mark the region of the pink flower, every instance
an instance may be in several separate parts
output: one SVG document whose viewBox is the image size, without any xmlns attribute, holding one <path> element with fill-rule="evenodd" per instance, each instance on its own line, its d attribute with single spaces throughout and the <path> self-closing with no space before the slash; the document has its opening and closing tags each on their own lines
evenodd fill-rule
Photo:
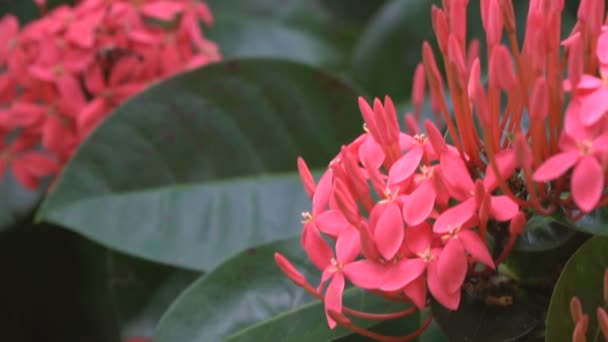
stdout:
<svg viewBox="0 0 608 342">
<path fill-rule="evenodd" d="M 560 142 L 560 153 L 556 154 L 544 162 L 534 173 L 534 180 L 540 182 L 554 180 L 566 173 L 570 168 L 574 168 L 571 180 L 571 190 L 575 202 L 580 209 L 586 212 L 593 210 L 602 195 L 604 184 L 604 169 L 601 164 L 607 160 L 608 146 L 608 131 L 605 131 L 601 125 L 585 126 L 577 120 L 580 106 L 574 101 L 570 109 L 567 133 L 563 132 Z"/>
</svg>

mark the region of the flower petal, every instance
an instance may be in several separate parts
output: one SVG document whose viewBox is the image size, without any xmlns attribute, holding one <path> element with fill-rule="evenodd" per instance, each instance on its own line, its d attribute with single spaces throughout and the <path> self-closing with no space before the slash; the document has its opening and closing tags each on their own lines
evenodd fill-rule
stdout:
<svg viewBox="0 0 608 342">
<path fill-rule="evenodd" d="M 442 170 L 449 174 L 450 177 L 446 177 L 449 186 L 460 192 L 468 192 L 474 189 L 474 184 L 467 168 L 461 157 L 456 153 L 446 150 L 441 154 L 440 163 Z"/>
<path fill-rule="evenodd" d="M 461 295 L 460 289 L 453 293 L 449 293 L 445 288 L 439 277 L 437 262 L 433 262 L 428 265 L 427 270 L 427 280 L 430 291 L 432 295 L 439 303 L 445 307 L 450 310 L 456 310 L 459 306 Z"/>
<path fill-rule="evenodd" d="M 403 288 L 422 274 L 426 268 L 426 262 L 418 257 L 413 259 L 403 259 L 393 266 L 390 266 L 384 279 L 380 287 L 380 290 L 385 291 L 395 291 Z"/>
<path fill-rule="evenodd" d="M 608 109 L 608 103 L 605 98 L 608 98 L 608 87 L 604 85 L 598 88 L 598 89 L 587 95 L 582 98 L 580 116 L 581 121 L 584 125 L 588 126 L 592 125 L 602 118 Z"/>
<path fill-rule="evenodd" d="M 333 237 L 337 237 L 342 231 L 350 226 L 350 224 L 341 212 L 337 210 L 328 210 L 323 212 L 319 215 L 315 217 L 315 223 L 317 227 L 320 231 Z"/>
<path fill-rule="evenodd" d="M 333 257 L 333 251 L 329 245 L 322 236 L 314 224 L 310 223 L 304 225 L 304 226 L 301 238 L 301 243 L 303 248 L 312 262 L 321 270 L 325 269 L 330 264 Z"/>
<path fill-rule="evenodd" d="M 384 161 L 385 156 L 383 151 L 380 145 L 375 141 L 371 135 L 367 134 L 365 139 L 359 148 L 358 153 L 359 158 L 362 162 L 366 169 L 372 169 L 376 170 L 380 168 Z"/>
<path fill-rule="evenodd" d="M 604 183 L 603 171 L 601 166 L 593 156 L 584 156 L 576 166 L 572 175 L 572 194 L 575 202 L 581 210 L 588 212 L 592 211 L 597 204 L 602 194 Z"/>
<path fill-rule="evenodd" d="M 323 175 L 319 181 L 318 185 L 315 190 L 313 196 L 312 202 L 313 210 L 313 215 L 319 214 L 327 207 L 332 188 L 333 171 L 327 170 Z"/>
<path fill-rule="evenodd" d="M 571 151 L 562 153 L 555 155 L 544 162 L 535 172 L 533 176 L 533 179 L 538 182 L 542 182 L 551 180 L 555 179 L 559 177 L 563 174 L 578 161 L 580 154 L 578 150 Z"/>
<path fill-rule="evenodd" d="M 435 205 L 436 193 L 430 181 L 424 181 L 404 200 L 403 207 L 403 217 L 406 223 L 411 226 L 418 225 L 428 218 Z"/>
<path fill-rule="evenodd" d="M 467 270 L 467 258 L 463 247 L 459 240 L 452 238 L 448 242 L 439 256 L 437 263 L 437 269 L 439 278 L 447 292 L 451 293 L 461 288 L 466 276 Z"/>
<path fill-rule="evenodd" d="M 509 220 L 515 216 L 518 213 L 519 209 L 518 205 L 510 197 L 503 195 L 498 196 L 491 196 L 490 198 L 491 202 L 490 206 L 490 215 L 495 219 L 500 222 Z"/>
<path fill-rule="evenodd" d="M 440 234 L 449 232 L 451 230 L 460 226 L 470 219 L 474 215 L 476 208 L 476 203 L 475 198 L 469 198 L 469 199 L 455 206 L 448 209 L 441 214 L 437 219 L 434 224 L 433 228 L 433 232 Z"/>
<path fill-rule="evenodd" d="M 373 289 L 378 289 L 387 273 L 387 268 L 383 265 L 367 260 L 360 260 L 358 261 L 346 264 L 343 268 L 343 272 L 352 283 L 359 288 L 372 290 Z"/>
<path fill-rule="evenodd" d="M 413 148 L 407 153 L 396 161 L 393 165 L 389 171 L 389 184 L 397 184 L 409 179 L 418 167 L 422 158 L 423 154 L 423 149 L 418 145 Z"/>
<path fill-rule="evenodd" d="M 326 316 L 330 328 L 333 329 L 336 327 L 336 322 L 329 316 L 328 311 L 330 310 L 342 313 L 342 306 L 343 294 L 345 283 L 344 276 L 340 273 L 335 273 L 327 289 L 324 300 L 325 302 L 325 308 Z"/>
<path fill-rule="evenodd" d="M 478 235 L 478 234 L 470 230 L 462 230 L 458 233 L 458 237 L 462 244 L 465 250 L 470 254 L 477 260 L 494 269 L 495 267 L 493 260 L 489 252 L 487 247 Z"/>
<path fill-rule="evenodd" d="M 353 227 L 350 227 L 342 231 L 338 237 L 336 243 L 336 254 L 338 261 L 345 263 L 355 260 L 355 259 L 360 253 L 361 248 L 360 243 L 360 236 L 358 230 Z"/>
<path fill-rule="evenodd" d="M 417 278 L 405 286 L 403 290 L 404 292 L 412 301 L 418 308 L 422 310 L 426 305 L 427 290 L 426 283 L 426 278 L 422 275 Z"/>
<path fill-rule="evenodd" d="M 399 249 L 403 241 L 404 235 L 404 222 L 401 215 L 401 211 L 396 203 L 390 203 L 383 212 L 374 230 L 374 238 L 379 251 L 385 260 L 391 260 Z"/>
<path fill-rule="evenodd" d="M 432 241 L 433 237 L 431 229 L 429 223 L 424 223 L 418 226 L 410 227 L 406 228 L 405 237 L 406 244 L 410 251 L 417 254 L 421 254 L 426 252 L 430 248 Z"/>
</svg>

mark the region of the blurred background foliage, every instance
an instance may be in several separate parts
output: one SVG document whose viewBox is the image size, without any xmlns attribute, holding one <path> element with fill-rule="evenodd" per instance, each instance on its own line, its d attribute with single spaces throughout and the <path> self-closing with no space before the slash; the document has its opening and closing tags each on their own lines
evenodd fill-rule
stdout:
<svg viewBox="0 0 608 342">
<path fill-rule="evenodd" d="M 0 184 L 0 198 L 3 204 L 0 214 L 0 258 L 2 277 L 0 284 L 0 341 L 114 342 L 130 337 L 151 336 L 158 320 L 176 296 L 202 273 L 203 268 L 185 269 L 173 266 L 162 265 L 110 250 L 75 233 L 49 224 L 30 224 L 34 210 L 42 195 L 20 189 L 8 175 L 6 180 Z M 225 58 L 261 57 L 299 62 L 325 70 L 340 77 L 353 90 L 345 91 L 344 96 L 360 94 L 368 97 L 390 95 L 403 109 L 408 103 L 414 69 L 421 58 L 421 42 L 433 39 L 430 17 L 430 5 L 439 1 L 419 0 L 350 1 L 344 0 L 209 0 L 209 4 L 216 19 L 214 26 L 205 33 L 218 43 Z M 33 20 L 39 15 L 31 0 L 0 0 L 0 16 L 9 13 L 17 15 L 23 23 Z M 482 37 L 478 6 L 470 0 L 469 37 Z M 523 32 L 528 1 L 516 1 L 520 32 Z M 567 2 L 566 27 L 575 21 L 578 0 Z M 55 6 L 71 1 L 51 0 L 51 4 Z M 349 110 L 356 111 L 355 100 Z M 431 329 L 429 336 L 441 332 Z M 361 126 L 358 121 L 349 126 Z M 289 115 L 289 108 L 285 108 L 285 115 Z M 295 159 L 288 162 L 295 167 Z"/>
</svg>

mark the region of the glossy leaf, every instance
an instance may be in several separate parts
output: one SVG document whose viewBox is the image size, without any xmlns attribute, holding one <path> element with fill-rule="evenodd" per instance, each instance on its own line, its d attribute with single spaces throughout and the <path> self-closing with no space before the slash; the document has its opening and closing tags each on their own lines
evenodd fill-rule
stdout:
<svg viewBox="0 0 608 342">
<path fill-rule="evenodd" d="M 196 282 L 177 299 L 161 320 L 155 338 L 155 342 L 233 341 L 325 341 L 351 333 L 341 328 L 329 330 L 324 313 L 323 304 L 295 285 L 280 271 L 274 262 L 273 255 L 275 251 L 281 252 L 306 276 L 313 286 L 317 284 L 320 273 L 308 261 L 300 246 L 299 239 L 294 239 L 282 242 L 278 242 L 244 252 L 226 262 Z M 394 310 L 396 306 L 374 296 L 353 288 L 345 290 L 345 303 L 355 309 L 382 312 Z M 365 327 L 375 322 L 366 321 Z"/>
<path fill-rule="evenodd" d="M 434 300 L 431 309 L 434 317 L 441 328 L 450 339 L 456 341 L 482 342 L 505 341 L 514 341 L 527 335 L 538 325 L 539 321 L 538 313 L 532 308 L 526 300 L 519 298 L 514 298 L 513 304 L 508 306 L 485 304 L 483 299 L 473 297 L 464 293 L 457 311 L 450 311 L 444 308 Z"/>
<path fill-rule="evenodd" d="M 579 220 L 575 222 L 570 223 L 573 228 L 577 230 L 595 235 L 608 236 L 608 207 L 604 207 L 600 209 L 597 209 L 589 213 Z"/>
<path fill-rule="evenodd" d="M 596 316 L 597 306 L 608 305 L 603 299 L 603 275 L 608 266 L 608 238 L 596 236 L 584 243 L 572 256 L 568 261 L 557 283 L 552 296 L 547 317 L 546 336 L 546 341 L 569 341 L 574 329 L 574 325 L 571 318 L 569 307 L 570 300 L 574 296 L 578 296 L 583 305 L 583 312 L 589 314 L 590 320 L 587 337 L 592 341 L 601 341 L 601 338 L 595 338 L 599 333 Z"/>
<path fill-rule="evenodd" d="M 258 0 L 254 1 L 212 0 L 208 2 L 216 19 L 212 27 L 205 28 L 205 34 L 218 43 L 224 57 L 270 57 L 287 59 L 318 66 L 330 67 L 334 69 L 344 69 L 348 63 L 349 53 L 356 37 L 357 27 L 335 16 L 323 2 L 292 0 Z"/>
<path fill-rule="evenodd" d="M 353 53 L 353 76 L 374 96 L 391 95 L 396 102 L 408 98 L 410 94 L 411 82 L 415 67 L 421 60 L 421 45 L 424 40 L 431 40 L 433 36 L 431 21 L 431 0 L 413 1 L 392 0 L 387 2 L 374 16 L 368 23 L 358 41 Z"/>
<path fill-rule="evenodd" d="M 207 36 L 219 44 L 222 54 L 225 58 L 244 57 L 271 57 L 291 60 L 318 66 L 336 66 L 344 63 L 342 53 L 338 48 L 309 32 L 292 28 L 280 23 L 262 20 L 258 20 L 244 16 L 235 18 L 227 16 L 225 18 L 219 17 L 213 27 L 207 30 Z"/>
<path fill-rule="evenodd" d="M 79 149 L 38 214 L 38 218 L 62 225 L 101 243 L 124 252 L 157 261 L 202 270 L 209 269 L 244 248 L 292 236 L 301 230 L 300 213 L 311 208 L 297 175 L 282 173 L 294 170 L 297 156 L 303 156 L 311 168 L 324 168 L 338 151 L 340 145 L 352 140 L 361 130 L 361 122 L 356 105 L 357 92 L 341 80 L 311 67 L 284 61 L 259 59 L 245 59 L 224 62 L 183 74 L 153 86 L 118 109 Z"/>
<path fill-rule="evenodd" d="M 577 233 L 573 230 L 551 217 L 539 216 L 533 216 L 527 223 L 524 231 L 519 237 L 514 248 L 519 251 L 528 252 L 536 252 L 553 249 L 558 247 L 565 243 Z"/>
</svg>

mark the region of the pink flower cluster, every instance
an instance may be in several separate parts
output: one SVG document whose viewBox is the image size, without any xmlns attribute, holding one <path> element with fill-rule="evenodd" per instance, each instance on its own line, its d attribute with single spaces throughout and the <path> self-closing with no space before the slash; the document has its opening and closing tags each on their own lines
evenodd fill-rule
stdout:
<svg viewBox="0 0 608 342">
<path fill-rule="evenodd" d="M 608 28 L 604 26 L 605 4 L 603 0 L 582 0 L 577 24 L 569 37 L 563 41 L 560 36 L 564 0 L 530 0 L 524 43 L 520 47 L 517 39 L 515 11 L 511 0 L 480 0 L 488 55 L 487 82 L 482 82 L 479 40 L 467 41 L 466 25 L 467 0 L 443 0 L 443 8 L 432 7 L 432 18 L 445 73 L 443 77 L 430 44 L 425 42 L 422 49 L 423 61 L 415 71 L 412 100 L 416 111 L 405 115 L 406 134 L 400 130 L 394 105 L 389 97 L 374 100 L 372 106 L 360 97 L 359 105 L 365 124 L 365 132 L 351 143 L 343 147 L 316 184 L 302 158 L 297 163 L 306 191 L 312 199 L 312 213 L 305 213 L 301 243 L 311 261 L 322 273 L 321 283 L 316 288 L 281 254 L 275 253 L 275 262 L 290 279 L 324 302 L 327 320 L 331 328 L 340 325 L 380 341 L 405 341 L 419 335 L 431 320 L 430 316 L 420 329 L 407 336 L 395 337 L 381 335 L 357 325 L 346 316 L 382 320 L 402 317 L 428 305 L 428 293 L 449 311 L 458 309 L 466 279 L 487 279 L 507 257 L 531 216 L 564 212 L 572 221 L 608 203 L 604 180 L 608 169 Z M 412 304 L 403 311 L 391 313 L 365 313 L 343 306 L 342 297 L 347 282 L 390 300 Z M 422 104 L 428 88 L 436 115 L 447 128 L 450 144 L 432 121 L 424 122 L 425 134 L 420 132 L 418 126 Z M 453 101 L 449 107 L 445 93 L 445 83 Z"/>
<path fill-rule="evenodd" d="M 38 188 L 41 178 L 56 174 L 79 145 L 104 118 L 123 102 L 153 82 L 184 70 L 216 61 L 220 58 L 217 46 L 202 34 L 199 23 L 202 19 L 209 26 L 214 20 L 207 5 L 197 0 L 83 0 L 73 7 L 65 5 L 54 9 L 26 26 L 20 27 L 18 19 L 10 14 L 0 19 L 0 135 L 0 174 L 10 167 L 19 183 L 30 189 Z M 36 1 L 44 13 L 45 1 Z"/>
</svg>

